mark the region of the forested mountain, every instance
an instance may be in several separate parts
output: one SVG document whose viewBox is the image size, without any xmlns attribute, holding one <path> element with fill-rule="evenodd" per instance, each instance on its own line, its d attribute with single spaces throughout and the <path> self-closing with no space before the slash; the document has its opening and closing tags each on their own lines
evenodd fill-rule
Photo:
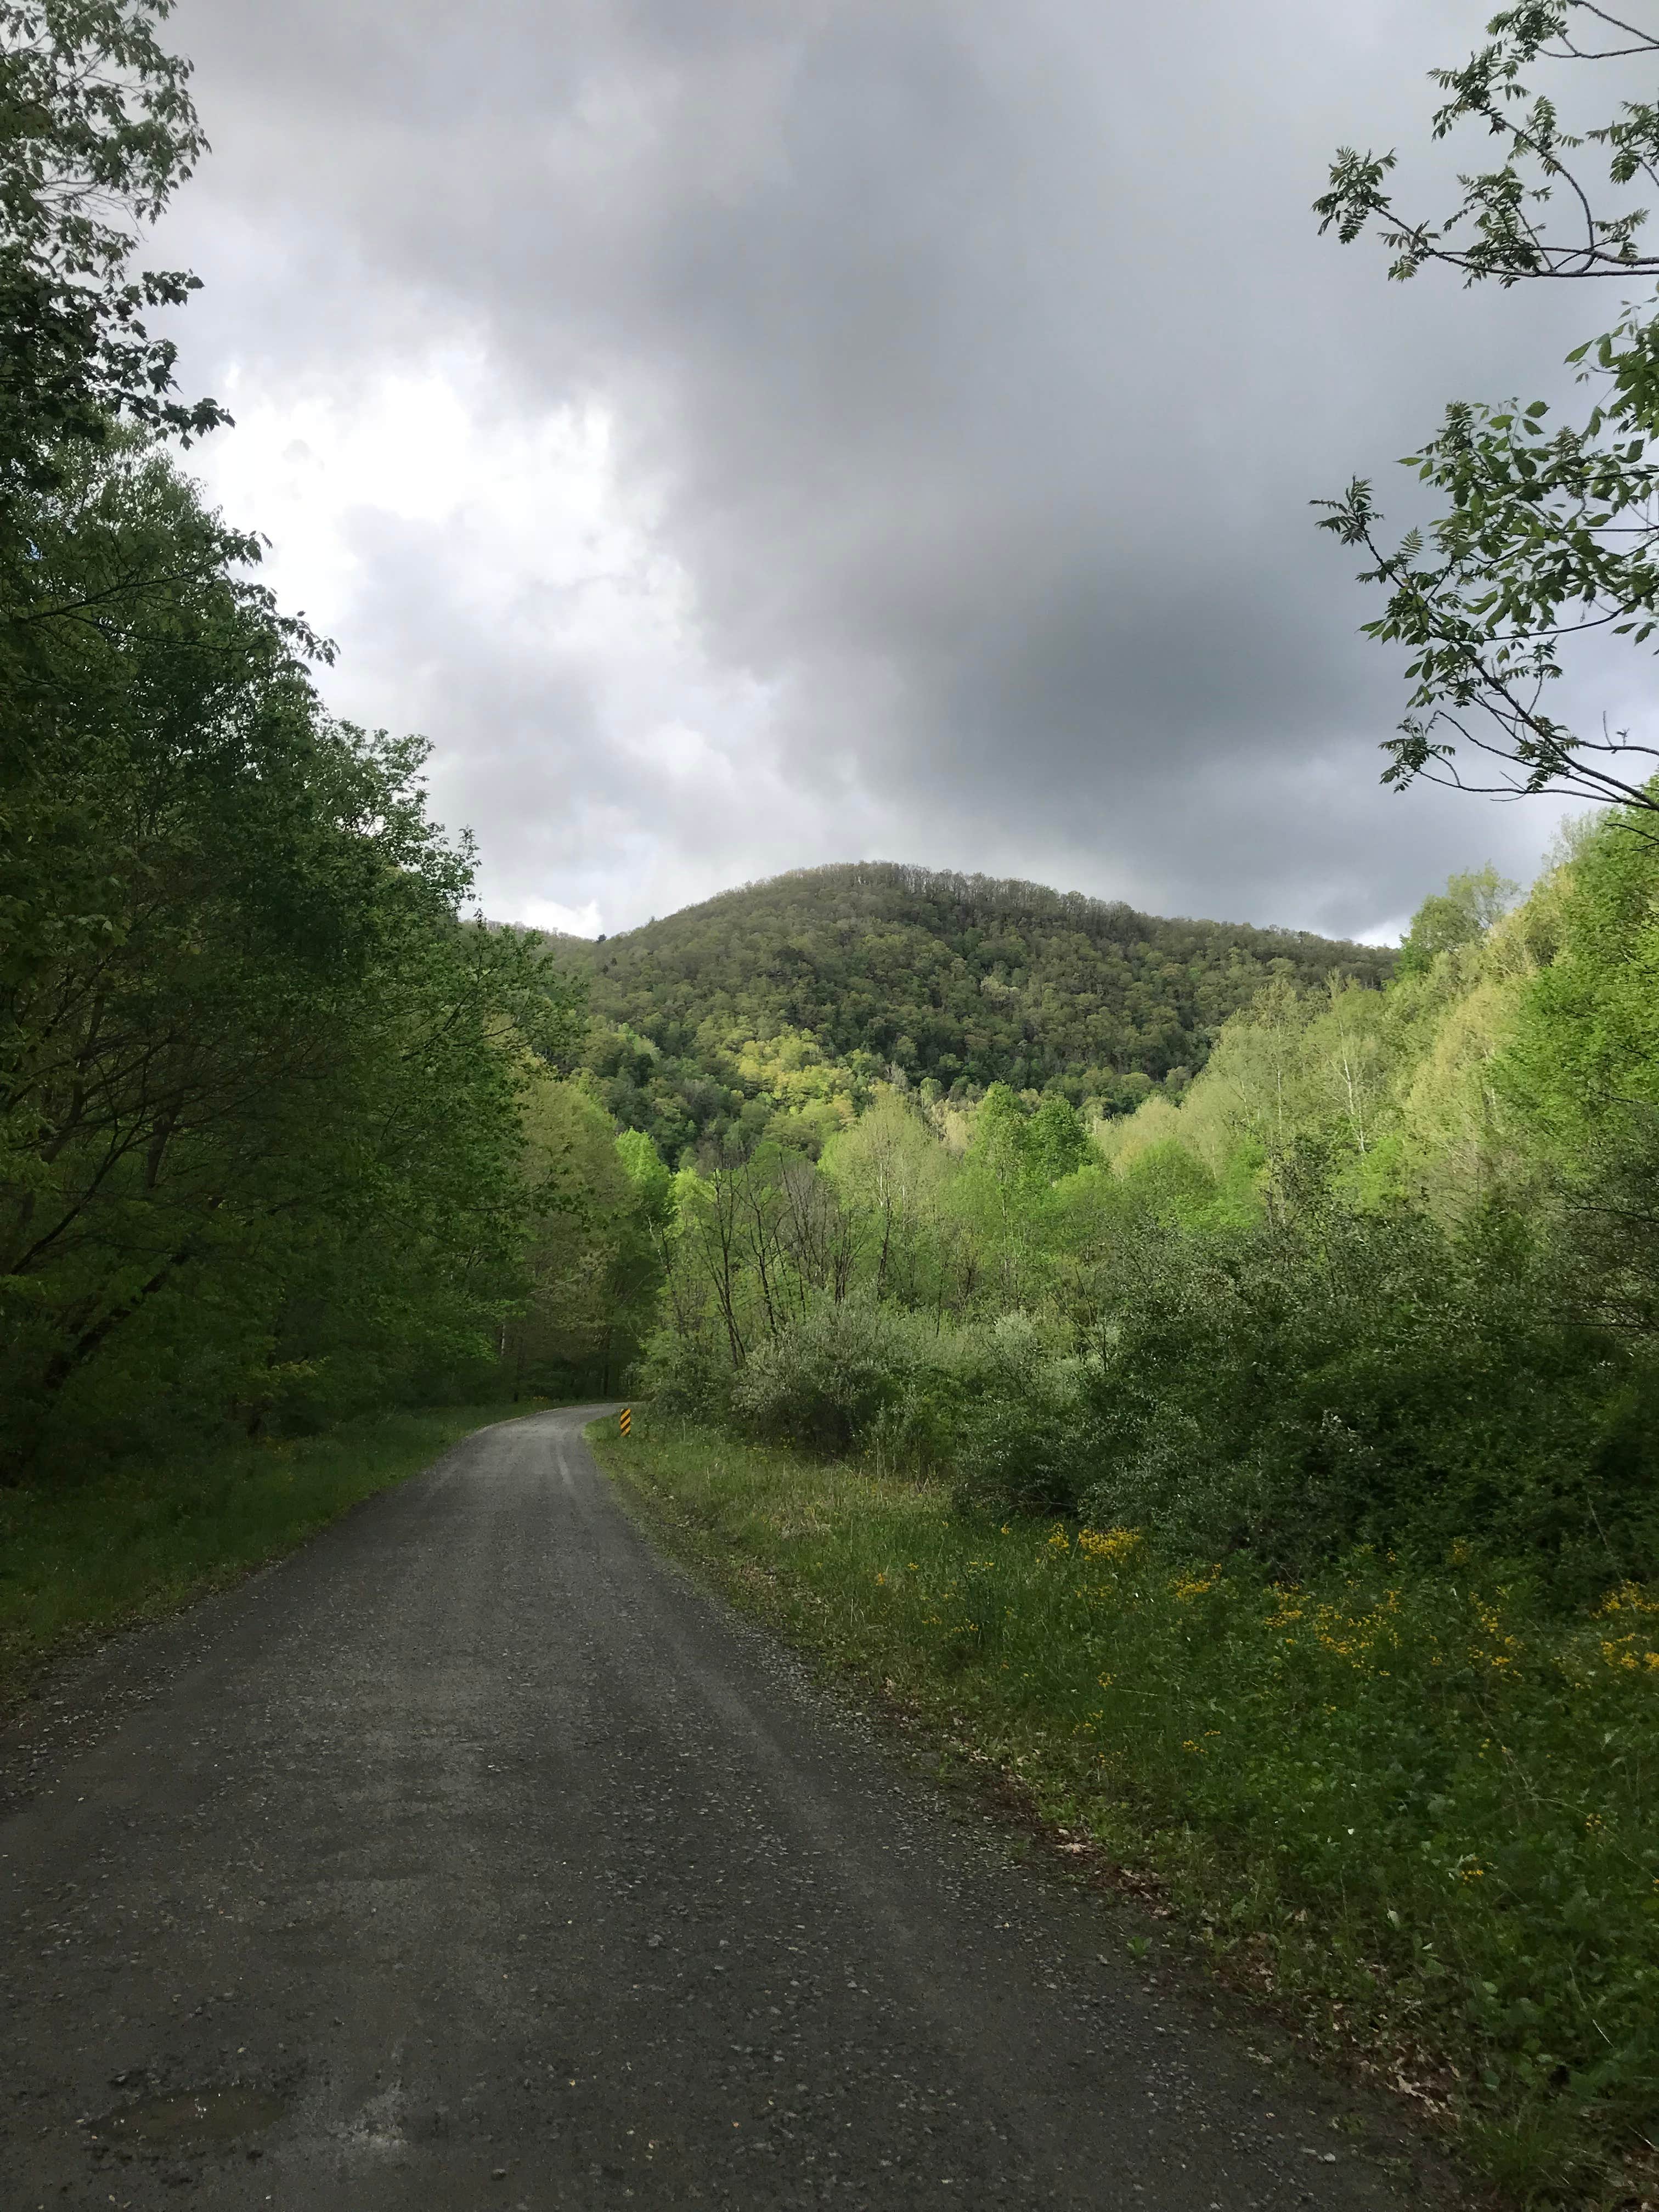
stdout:
<svg viewBox="0 0 1659 2212">
<path fill-rule="evenodd" d="M 998 1082 L 1127 1111 L 1160 1084 L 1176 1095 L 1203 1063 L 1219 1024 L 1276 976 L 1305 986 L 1337 975 L 1381 983 L 1395 960 L 1388 951 L 1280 929 L 1146 916 L 1128 907 L 1032 884 L 877 862 L 801 870 L 740 888 L 609 940 L 554 939 L 557 963 L 589 976 L 594 1022 L 584 1057 L 617 1118 L 650 1133 L 671 1158 L 694 1139 L 737 1125 L 756 1128 L 777 1108 L 829 1122 L 864 1085 L 893 1072 L 961 1099 Z"/>
</svg>

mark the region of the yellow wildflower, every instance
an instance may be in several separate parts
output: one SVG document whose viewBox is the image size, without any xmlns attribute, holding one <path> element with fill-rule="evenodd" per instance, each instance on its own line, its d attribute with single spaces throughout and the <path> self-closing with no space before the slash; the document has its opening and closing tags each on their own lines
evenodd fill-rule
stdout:
<svg viewBox="0 0 1659 2212">
<path fill-rule="evenodd" d="M 1607 1616 L 1623 1612 L 1659 1615 L 1659 1595 L 1649 1593 L 1632 1582 L 1626 1581 L 1607 1596 L 1599 1609 L 1601 1615 Z"/>
<path fill-rule="evenodd" d="M 1218 1562 L 1206 1576 L 1194 1574 L 1179 1577 L 1170 1584 L 1171 1591 L 1179 1602 L 1188 1602 L 1207 1593 L 1216 1588 L 1222 1577 L 1222 1565 Z"/>
<path fill-rule="evenodd" d="M 1090 1557 L 1107 1562 L 1115 1562 L 1127 1558 L 1142 1544 L 1143 1538 L 1140 1531 L 1121 1527 L 1103 1530 L 1084 1528 L 1078 1532 L 1077 1548 Z"/>
</svg>

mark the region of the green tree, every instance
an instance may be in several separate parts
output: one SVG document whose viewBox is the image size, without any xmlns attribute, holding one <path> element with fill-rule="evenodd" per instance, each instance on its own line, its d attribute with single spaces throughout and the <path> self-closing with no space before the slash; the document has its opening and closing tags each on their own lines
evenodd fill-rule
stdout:
<svg viewBox="0 0 1659 2212">
<path fill-rule="evenodd" d="M 1307 1054 L 1316 1091 L 1322 1089 L 1329 1121 L 1343 1150 L 1363 1162 L 1372 1152 L 1383 1130 L 1393 1072 L 1389 1050 L 1387 1010 L 1381 994 L 1334 980 L 1328 990 L 1328 1005 L 1310 1024 L 1306 1038 Z"/>
<path fill-rule="evenodd" d="M 556 1081 L 541 1073 L 533 1077 L 525 1100 L 525 1172 L 531 1216 L 523 1264 L 528 1284 L 522 1306 L 503 1330 L 503 1351 L 516 1390 L 608 1392 L 638 1351 L 662 1275 L 652 1232 L 652 1212 L 667 1207 L 669 1177 L 653 1152 L 648 1164 L 637 1149 L 649 1141 L 635 1136 L 628 1153 L 617 1144 L 609 1116 L 580 1083 Z"/>
<path fill-rule="evenodd" d="M 1035 1165 L 1029 1117 L 1018 1097 L 1006 1083 L 997 1082 L 988 1087 L 975 1112 L 969 1144 L 969 1158 L 1006 1190 L 1018 1187 Z"/>
<path fill-rule="evenodd" d="M 616 1139 L 617 1155 L 637 1196 L 642 1217 L 653 1229 L 665 1227 L 672 1213 L 673 1178 L 650 1136 L 631 1128 L 622 1131 Z"/>
<path fill-rule="evenodd" d="M 426 817 L 419 743 L 356 731 L 324 714 L 304 665 L 307 638 L 246 575 L 237 540 L 164 459 L 125 438 L 72 455 L 63 482 L 20 500 L 36 550 L 27 617 L 0 638 L 0 678 L 19 747 L 8 756 L 0 862 L 0 1364 L 9 1465 L 88 1421 L 115 1442 L 118 1404 L 148 1418 L 266 1418 L 286 1397 L 316 1412 L 431 1382 L 484 1357 L 510 1287 L 519 1219 L 517 1099 L 529 1053 L 555 1051 L 577 1034 L 579 998 L 518 936 L 463 924 L 472 859 Z"/>
<path fill-rule="evenodd" d="M 1388 603 L 1365 634 L 1407 646 L 1414 689 L 1383 780 L 1401 787 L 1419 776 L 1474 790 L 1506 793 L 1553 791 L 1652 812 L 1659 804 L 1648 781 L 1654 748 L 1626 732 L 1573 728 L 1550 711 L 1551 691 L 1572 650 L 1611 635 L 1647 646 L 1659 623 L 1659 481 L 1650 451 L 1659 429 L 1659 318 L 1650 294 L 1568 357 L 1595 393 L 1582 421 L 1552 428 L 1546 401 L 1452 404 L 1438 434 L 1406 462 L 1440 500 L 1439 518 L 1388 546 L 1370 480 L 1356 477 L 1321 524 L 1371 557 L 1361 580 L 1387 586 Z M 1634 198 L 1659 182 L 1659 104 L 1620 98 L 1634 60 L 1659 57 L 1659 36 L 1586 0 L 1522 0 L 1490 20 L 1486 41 L 1460 66 L 1431 73 L 1445 98 L 1431 119 L 1437 139 L 1472 125 L 1496 147 L 1492 165 L 1459 178 L 1461 198 L 1442 220 L 1401 216 L 1389 185 L 1397 156 L 1340 149 L 1317 212 L 1346 243 L 1379 225 L 1398 281 L 1437 261 L 1460 270 L 1468 283 L 1652 278 L 1659 257 L 1644 248 L 1647 208 Z M 1578 135 L 1563 127 L 1556 100 L 1530 82 L 1537 67 L 1612 76 L 1608 119 Z"/>
<path fill-rule="evenodd" d="M 1095 1158 L 1086 1127 L 1074 1106 L 1062 1096 L 1051 1094 L 1040 1103 L 1031 1119 L 1029 1129 L 1029 1144 L 1035 1167 L 1044 1181 L 1053 1183 L 1073 1173 Z"/>
<path fill-rule="evenodd" d="M 1402 943 L 1399 973 L 1415 974 L 1425 971 L 1439 954 L 1453 947 L 1478 941 L 1513 902 L 1519 886 L 1501 877 L 1490 863 L 1480 870 L 1450 877 L 1444 892 L 1432 895 L 1421 904 Z"/>
<path fill-rule="evenodd" d="M 868 1230 L 863 1243 L 877 1299 L 892 1294 L 906 1304 L 928 1304 L 936 1294 L 936 1239 L 944 1167 L 940 1146 L 913 1107 L 900 1095 L 889 1091 L 879 1097 L 847 1133 L 836 1139 L 826 1154 L 825 1166 Z"/>
<path fill-rule="evenodd" d="M 98 439 L 119 417 L 190 439 L 228 419 L 213 400 L 184 403 L 174 397 L 174 344 L 149 334 L 143 314 L 183 303 L 199 281 L 181 270 L 131 270 L 140 231 L 153 222 L 207 147 L 186 88 L 191 65 L 161 47 L 155 29 L 171 12 L 172 0 L 0 0 L 0 497 L 49 480 L 65 444 Z"/>
<path fill-rule="evenodd" d="M 1287 1150 L 1307 1117 L 1310 1085 L 1306 1032 L 1317 1011 L 1312 1000 L 1281 978 L 1267 988 L 1224 1027 L 1203 1079 L 1180 1111 L 1196 1121 L 1210 1101 L 1217 1102 L 1234 1143 L 1243 1139 L 1270 1156 Z"/>
<path fill-rule="evenodd" d="M 1629 818 L 1613 814 L 1600 823 L 1568 863 L 1552 916 L 1553 954 L 1526 982 L 1513 1035 L 1494 1073 L 1505 1103 L 1547 1152 L 1556 1194 L 1564 1208 L 1575 1297 L 1587 1308 L 1644 1335 L 1659 1330 L 1659 857 L 1653 842 L 1629 836 Z"/>
</svg>

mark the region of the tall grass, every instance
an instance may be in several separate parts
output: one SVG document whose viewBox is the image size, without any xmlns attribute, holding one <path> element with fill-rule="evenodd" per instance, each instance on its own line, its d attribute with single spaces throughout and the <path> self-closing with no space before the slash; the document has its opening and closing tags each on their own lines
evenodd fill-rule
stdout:
<svg viewBox="0 0 1659 2212">
<path fill-rule="evenodd" d="M 163 1614 L 290 1550 L 357 1502 L 417 1472 L 452 1443 L 484 1424 L 527 1409 L 521 1403 L 381 1413 L 354 1420 L 320 1436 L 288 1442 L 240 1443 L 207 1456 L 100 1474 L 82 1482 L 0 1489 L 0 1702 L 15 1694 L 51 1656 L 88 1638 Z"/>
<path fill-rule="evenodd" d="M 605 1430 L 600 1449 L 672 1537 L 789 1632 L 931 1717 L 983 1771 L 1018 1776 L 1048 1820 L 1156 1880 L 1226 1974 L 1294 2007 L 1308 2028 L 1447 2116 L 1485 2172 L 1528 2203 L 1659 2203 L 1659 1594 L 1628 1586 L 1568 1621 L 1486 1576 L 1455 1544 L 1435 1570 L 1359 1549 L 1287 1587 L 1248 1563 L 1182 1559 L 1131 1529 L 960 1517 L 942 1492 L 676 1425 L 647 1412 L 626 1443 Z"/>
</svg>

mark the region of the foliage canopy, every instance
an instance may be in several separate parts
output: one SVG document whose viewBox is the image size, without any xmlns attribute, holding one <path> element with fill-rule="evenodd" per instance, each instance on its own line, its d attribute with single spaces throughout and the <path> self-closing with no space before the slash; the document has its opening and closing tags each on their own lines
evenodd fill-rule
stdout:
<svg viewBox="0 0 1659 2212">
<path fill-rule="evenodd" d="M 48 479 L 66 442 L 100 440 L 116 419 L 170 431 L 188 441 L 229 419 L 212 399 L 187 403 L 174 398 L 175 345 L 151 334 L 143 317 L 151 310 L 179 307 L 199 282 L 183 270 L 130 270 L 141 229 L 154 222 L 207 148 L 188 90 L 190 64 L 161 47 L 155 28 L 171 12 L 172 0 L 0 0 L 0 496 Z"/>
<path fill-rule="evenodd" d="M 1371 481 L 1356 477 L 1321 524 L 1371 558 L 1360 580 L 1388 587 L 1387 605 L 1364 633 L 1407 647 L 1413 690 L 1383 781 L 1402 787 L 1418 776 L 1506 796 L 1553 791 L 1651 813 L 1658 805 L 1649 781 L 1655 747 L 1626 731 L 1590 733 L 1553 714 L 1550 692 L 1574 655 L 1613 637 L 1647 646 L 1659 626 L 1659 543 L 1651 446 L 1659 431 L 1659 320 L 1649 294 L 1568 357 L 1594 395 L 1583 419 L 1552 428 L 1547 402 L 1452 403 L 1439 432 L 1404 462 L 1437 498 L 1438 518 L 1389 546 Z M 1471 125 L 1495 143 L 1496 165 L 1459 177 L 1459 201 L 1443 219 L 1401 216 L 1389 186 L 1398 156 L 1340 149 L 1316 212 L 1346 244 L 1377 225 L 1401 281 L 1433 262 L 1458 269 L 1468 283 L 1651 277 L 1659 259 L 1647 246 L 1647 207 L 1633 198 L 1659 184 L 1659 101 L 1619 96 L 1659 53 L 1659 32 L 1584 0 L 1525 0 L 1491 18 L 1486 41 L 1460 66 L 1431 73 L 1445 98 L 1431 119 L 1436 139 Z M 1577 132 L 1565 126 L 1559 101 L 1531 81 L 1537 67 L 1586 79 L 1571 91 L 1613 101 L 1604 120 Z M 1466 782 L 1468 752 L 1482 759 Z"/>
</svg>

